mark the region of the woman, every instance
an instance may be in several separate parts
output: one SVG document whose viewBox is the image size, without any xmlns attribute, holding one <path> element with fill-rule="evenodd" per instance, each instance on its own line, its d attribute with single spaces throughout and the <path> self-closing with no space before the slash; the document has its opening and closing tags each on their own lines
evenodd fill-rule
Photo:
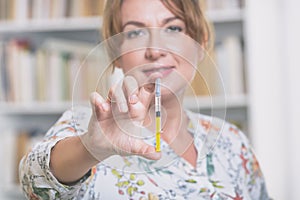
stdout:
<svg viewBox="0 0 300 200">
<path fill-rule="evenodd" d="M 20 166 L 21 182 L 25 193 L 29 199 L 194 199 L 268 199 L 263 177 L 256 159 L 245 136 L 232 125 L 210 117 L 186 111 L 181 107 L 185 88 L 195 75 L 195 66 L 202 58 L 201 48 L 207 46 L 209 35 L 208 27 L 197 0 L 174 1 L 170 0 L 108 0 L 105 9 L 103 31 L 104 38 L 117 37 L 117 45 L 111 45 L 111 56 L 116 58 L 113 63 L 124 71 L 125 77 L 121 83 L 111 88 L 107 98 L 93 92 L 91 96 L 92 113 L 81 108 L 66 112 L 58 122 L 48 132 L 45 140 L 37 145 L 22 161 Z M 162 116 L 163 132 L 161 136 L 162 152 L 157 152 L 154 147 L 155 143 L 151 134 L 155 128 L 154 99 L 154 81 L 161 78 Z M 73 123 L 74 112 L 79 113 L 82 118 Z M 137 48 L 145 44 L 147 48 Z M 209 139 L 208 135 L 218 136 Z M 195 46 L 195 41 L 200 44 Z M 119 36 L 113 36 L 122 32 Z"/>
</svg>

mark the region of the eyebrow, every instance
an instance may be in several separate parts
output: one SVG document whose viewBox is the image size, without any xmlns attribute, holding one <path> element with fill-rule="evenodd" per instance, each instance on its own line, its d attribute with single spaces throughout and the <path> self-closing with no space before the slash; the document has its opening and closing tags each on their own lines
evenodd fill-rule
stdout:
<svg viewBox="0 0 300 200">
<path fill-rule="evenodd" d="M 139 27 L 143 27 L 147 26 L 142 22 L 136 21 L 130 21 L 126 22 L 122 27 L 122 30 L 124 30 L 124 28 L 128 25 L 133 25 Z M 181 18 L 175 16 L 173 17 L 166 18 L 162 21 L 162 25 L 164 25 L 170 22 Z"/>
</svg>

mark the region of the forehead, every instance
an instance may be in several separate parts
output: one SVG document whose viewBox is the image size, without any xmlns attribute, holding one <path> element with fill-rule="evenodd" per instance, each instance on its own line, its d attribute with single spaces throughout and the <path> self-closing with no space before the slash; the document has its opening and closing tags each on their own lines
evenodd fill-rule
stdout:
<svg viewBox="0 0 300 200">
<path fill-rule="evenodd" d="M 169 17 L 173 17 L 175 15 L 169 10 L 168 10 L 160 0 L 124 0 L 121 9 L 122 24 L 124 24 L 128 21 L 134 20 L 135 21 L 140 21 L 150 25 L 155 25 L 152 23 L 158 23 L 162 21 L 164 19 Z"/>
</svg>

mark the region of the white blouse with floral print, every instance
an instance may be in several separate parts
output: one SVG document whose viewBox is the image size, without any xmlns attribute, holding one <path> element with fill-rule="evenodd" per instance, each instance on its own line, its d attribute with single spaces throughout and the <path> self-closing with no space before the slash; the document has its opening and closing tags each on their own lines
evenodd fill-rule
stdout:
<svg viewBox="0 0 300 200">
<path fill-rule="evenodd" d="M 242 132 L 233 125 L 218 119 L 186 111 L 190 121 L 188 129 L 194 138 L 194 143 L 198 153 L 197 163 L 196 167 L 191 166 L 188 162 L 176 154 L 167 144 L 162 141 L 163 155 L 161 161 L 152 161 L 136 156 L 123 157 L 119 156 L 113 156 L 94 167 L 79 181 L 75 185 L 69 186 L 62 184 L 54 177 L 49 168 L 50 153 L 53 146 L 61 139 L 86 132 L 91 112 L 89 108 L 79 107 L 74 109 L 66 111 L 54 126 L 48 132 L 43 141 L 37 144 L 22 160 L 20 164 L 20 179 L 23 190 L 28 199 L 85 199 L 89 200 L 96 199 L 106 200 L 137 199 L 160 199 L 164 200 L 179 199 L 185 199 L 242 200 L 265 200 L 269 199 L 263 177 L 259 165 L 247 139 Z M 145 142 L 154 143 L 154 139 L 150 138 Z"/>
</svg>

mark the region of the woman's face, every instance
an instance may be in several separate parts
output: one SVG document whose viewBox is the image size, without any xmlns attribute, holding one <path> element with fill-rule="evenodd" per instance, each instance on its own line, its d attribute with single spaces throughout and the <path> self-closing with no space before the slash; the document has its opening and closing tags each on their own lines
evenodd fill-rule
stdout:
<svg viewBox="0 0 300 200">
<path fill-rule="evenodd" d="M 132 75 L 137 79 L 140 84 L 154 82 L 156 78 L 161 77 L 163 87 L 162 94 L 166 94 L 182 92 L 193 78 L 195 73 L 195 66 L 197 63 L 197 52 L 195 52 L 195 42 L 185 34 L 186 28 L 184 21 L 180 19 L 167 9 L 160 0 L 124 0 L 121 11 L 123 34 L 124 38 L 121 47 L 122 54 L 119 60 L 118 67 L 122 68 L 125 75 Z"/>
</svg>

